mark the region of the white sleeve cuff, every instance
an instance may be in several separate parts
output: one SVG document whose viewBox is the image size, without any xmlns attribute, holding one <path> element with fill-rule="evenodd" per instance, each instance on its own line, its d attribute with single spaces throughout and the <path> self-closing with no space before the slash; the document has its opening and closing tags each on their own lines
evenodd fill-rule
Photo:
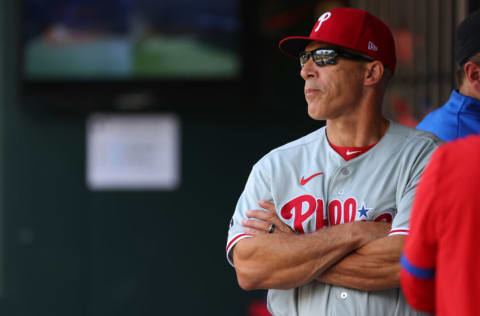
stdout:
<svg viewBox="0 0 480 316">
<path fill-rule="evenodd" d="M 231 251 L 236 243 L 242 239 L 245 238 L 253 237 L 253 236 L 243 233 L 242 233 L 233 237 L 227 245 L 226 250 L 227 259 L 231 266 L 232 265 L 234 268 L 233 259 L 233 255 L 232 255 Z"/>
</svg>

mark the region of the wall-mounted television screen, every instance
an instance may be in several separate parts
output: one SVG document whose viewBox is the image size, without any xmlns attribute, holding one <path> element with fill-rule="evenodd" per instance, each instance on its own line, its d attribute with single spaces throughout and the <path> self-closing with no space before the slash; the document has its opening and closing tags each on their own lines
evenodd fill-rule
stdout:
<svg viewBox="0 0 480 316">
<path fill-rule="evenodd" d="M 24 84 L 24 93 L 32 101 L 44 99 L 49 95 L 51 102 L 72 102 L 79 101 L 74 97 L 88 93 L 88 103 L 95 109 L 101 102 L 105 108 L 113 105 L 108 102 L 115 102 L 119 93 L 136 94 L 147 92 L 143 99 L 144 103 L 169 103 L 172 95 L 182 91 L 186 98 L 189 89 L 201 91 L 207 95 L 214 90 L 228 91 L 231 87 L 241 85 L 245 70 L 245 52 L 242 42 L 245 21 L 240 0 L 60 0 L 23 0 L 21 7 L 22 15 L 21 23 L 23 36 L 22 45 L 21 77 Z M 55 99 L 52 93 L 58 94 Z"/>
</svg>

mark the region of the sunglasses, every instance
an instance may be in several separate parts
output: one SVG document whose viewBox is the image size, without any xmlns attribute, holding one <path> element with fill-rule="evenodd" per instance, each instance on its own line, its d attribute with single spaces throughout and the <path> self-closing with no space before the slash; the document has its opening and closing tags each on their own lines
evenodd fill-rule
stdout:
<svg viewBox="0 0 480 316">
<path fill-rule="evenodd" d="M 327 65 L 333 65 L 337 63 L 336 57 L 341 57 L 352 60 L 361 61 L 373 61 L 373 59 L 358 55 L 349 53 L 338 49 L 331 49 L 319 48 L 311 51 L 306 51 L 299 54 L 300 64 L 302 68 L 308 61 L 311 55 L 313 61 L 317 66 L 321 67 Z"/>
</svg>

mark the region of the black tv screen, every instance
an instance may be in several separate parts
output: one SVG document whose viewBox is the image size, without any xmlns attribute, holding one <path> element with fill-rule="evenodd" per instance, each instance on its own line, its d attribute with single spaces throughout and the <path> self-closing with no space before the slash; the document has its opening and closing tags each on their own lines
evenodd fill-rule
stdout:
<svg viewBox="0 0 480 316">
<path fill-rule="evenodd" d="M 95 103 L 108 107 L 123 93 L 137 94 L 146 93 L 146 103 L 168 103 L 172 94 L 191 89 L 207 93 L 219 89 L 227 92 L 230 88 L 241 83 L 245 68 L 245 56 L 242 44 L 242 33 L 245 27 L 240 0 L 24 0 L 21 7 L 23 36 L 21 69 L 25 93 L 38 100 L 48 96 L 51 102 L 77 102 L 74 94 L 82 91 L 89 94 L 88 99 L 83 101 L 90 104 Z"/>
</svg>

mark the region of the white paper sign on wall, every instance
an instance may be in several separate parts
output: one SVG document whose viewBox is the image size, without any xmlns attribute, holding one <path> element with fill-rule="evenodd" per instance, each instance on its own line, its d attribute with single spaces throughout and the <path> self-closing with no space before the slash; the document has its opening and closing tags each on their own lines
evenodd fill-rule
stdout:
<svg viewBox="0 0 480 316">
<path fill-rule="evenodd" d="M 180 123 L 178 117 L 173 114 L 120 114 L 94 113 L 87 120 L 87 141 L 86 178 L 87 186 L 92 190 L 174 190 L 180 185 L 180 168 L 181 164 L 180 149 Z"/>
</svg>

